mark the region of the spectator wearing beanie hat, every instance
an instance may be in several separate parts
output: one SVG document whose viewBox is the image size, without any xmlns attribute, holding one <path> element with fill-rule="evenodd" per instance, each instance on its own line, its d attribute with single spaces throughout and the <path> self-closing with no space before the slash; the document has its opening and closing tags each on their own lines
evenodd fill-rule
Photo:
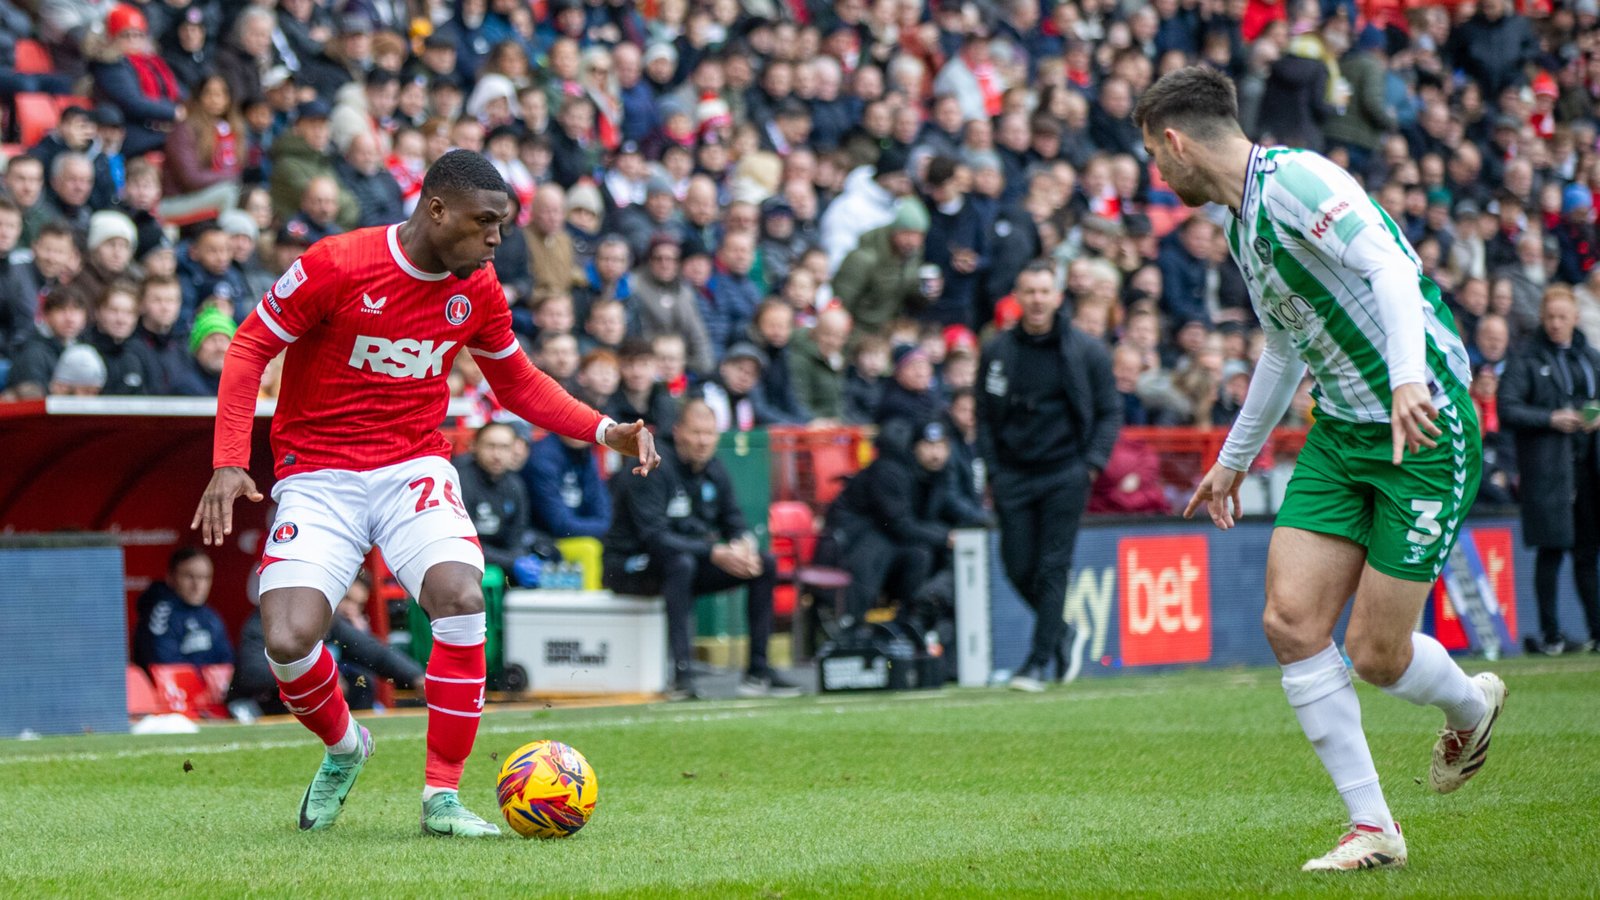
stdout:
<svg viewBox="0 0 1600 900">
<path fill-rule="evenodd" d="M 96 300 L 108 285 L 116 280 L 129 277 L 129 269 L 138 237 L 136 227 L 126 215 L 112 210 L 103 210 L 93 214 L 90 219 L 87 242 L 88 256 L 79 277 L 87 300 Z"/>
<path fill-rule="evenodd" d="M 580 267 L 587 267 L 592 261 L 601 237 L 601 225 L 605 212 L 600 192 L 594 185 L 586 181 L 581 181 L 566 195 L 564 229 L 571 241 L 575 264 Z"/>
<path fill-rule="evenodd" d="M 259 256 L 259 227 L 253 216 L 240 208 L 224 212 L 218 219 L 218 224 L 227 237 L 232 259 L 232 266 L 245 286 L 245 299 L 258 298 L 271 288 L 276 277 L 263 263 Z"/>
<path fill-rule="evenodd" d="M 180 373 L 171 387 L 171 393 L 183 396 L 217 396 L 224 360 L 236 329 L 233 318 L 215 307 L 206 307 L 198 314 L 189 337 L 190 363 L 188 370 Z"/>
<path fill-rule="evenodd" d="M 924 245 L 930 222 L 929 214 L 921 202 L 914 197 L 901 200 L 890 222 L 863 235 L 859 247 L 846 257 L 833 281 L 834 294 L 855 319 L 858 331 L 878 335 L 909 309 L 918 309 L 933 302 L 942 288 L 942 279 L 932 279 L 924 285 L 917 272 L 924 262 Z"/>
<path fill-rule="evenodd" d="M 63 351 L 51 374 L 49 385 L 49 395 L 94 396 L 100 394 L 106 383 L 107 375 L 106 365 L 94 348 L 84 344 L 74 344 Z"/>
<path fill-rule="evenodd" d="M 119 4 L 108 13 L 105 20 L 106 35 L 110 42 L 106 58 L 91 65 L 97 98 L 111 103 L 122 111 L 126 124 L 123 154 L 132 159 L 162 147 L 174 123 L 181 123 L 187 116 L 182 104 L 184 94 L 176 76 L 163 58 L 153 53 L 145 16 L 135 5 Z"/>
<path fill-rule="evenodd" d="M 938 419 L 944 412 L 939 392 L 934 388 L 934 366 L 926 351 L 917 345 L 900 345 L 893 349 L 893 378 L 885 388 L 875 416 L 876 422 L 880 427 L 897 419 L 914 422 Z"/>
<path fill-rule="evenodd" d="M 1560 248 L 1560 260 L 1555 280 L 1575 285 L 1583 283 L 1595 266 L 1600 250 L 1596 236 L 1593 195 L 1588 187 L 1574 182 L 1563 190 L 1561 222 L 1553 229 Z"/>
</svg>

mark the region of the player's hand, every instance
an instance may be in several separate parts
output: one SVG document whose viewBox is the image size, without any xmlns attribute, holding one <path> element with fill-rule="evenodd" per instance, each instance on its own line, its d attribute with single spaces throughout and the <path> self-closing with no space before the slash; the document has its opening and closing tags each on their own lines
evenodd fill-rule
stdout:
<svg viewBox="0 0 1600 900">
<path fill-rule="evenodd" d="M 652 433 L 646 429 L 642 420 L 625 425 L 615 424 L 608 427 L 605 436 L 605 446 L 625 455 L 638 458 L 641 463 L 633 469 L 634 474 L 645 476 L 660 465 L 660 458 L 656 450 Z"/>
<path fill-rule="evenodd" d="M 204 493 L 191 524 L 191 530 L 200 529 L 204 545 L 220 546 L 233 529 L 232 503 L 241 495 L 253 502 L 259 502 L 264 499 L 246 470 L 238 467 L 223 467 L 215 470 L 213 476 Z"/>
<path fill-rule="evenodd" d="M 1566 408 L 1553 410 L 1550 419 L 1550 424 L 1553 429 L 1563 433 L 1573 433 L 1584 426 L 1582 415 L 1577 410 Z"/>
<path fill-rule="evenodd" d="M 1231 529 L 1242 514 L 1242 506 L 1239 493 L 1246 472 L 1230 469 L 1218 461 L 1207 474 L 1197 488 L 1182 514 L 1185 519 L 1192 518 L 1196 510 L 1204 503 L 1214 524 L 1221 530 Z M 1231 512 L 1228 504 L 1231 499 Z"/>
<path fill-rule="evenodd" d="M 1392 463 L 1400 466 L 1405 452 L 1417 453 L 1424 448 L 1433 448 L 1438 445 L 1434 438 L 1441 435 L 1442 431 L 1436 423 L 1438 412 L 1431 402 L 1427 388 L 1418 382 L 1399 386 L 1393 392 L 1391 423 L 1393 442 Z"/>
</svg>

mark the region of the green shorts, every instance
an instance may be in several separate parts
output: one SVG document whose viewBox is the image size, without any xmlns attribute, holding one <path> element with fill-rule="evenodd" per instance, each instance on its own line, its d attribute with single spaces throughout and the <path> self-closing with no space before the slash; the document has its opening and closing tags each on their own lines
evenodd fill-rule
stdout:
<svg viewBox="0 0 1600 900">
<path fill-rule="evenodd" d="M 1389 424 L 1354 424 L 1326 418 L 1317 419 L 1300 454 L 1275 524 L 1344 537 L 1368 548 L 1367 562 L 1378 571 L 1403 580 L 1425 582 L 1436 580 L 1456 539 L 1460 521 L 1475 499 L 1482 472 L 1481 440 L 1475 413 L 1469 401 L 1446 406 L 1437 421 L 1443 432 L 1436 447 L 1406 454 L 1400 467 L 1392 465 L 1392 434 Z"/>
</svg>

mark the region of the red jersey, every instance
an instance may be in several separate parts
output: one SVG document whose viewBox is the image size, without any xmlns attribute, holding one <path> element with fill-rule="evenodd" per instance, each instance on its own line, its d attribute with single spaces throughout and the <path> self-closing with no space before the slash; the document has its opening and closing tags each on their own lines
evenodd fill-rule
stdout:
<svg viewBox="0 0 1600 900">
<path fill-rule="evenodd" d="M 447 380 L 457 353 L 470 349 L 506 408 L 539 426 L 576 439 L 599 442 L 605 421 L 528 362 L 512 332 L 510 312 L 492 265 L 464 279 L 420 270 L 405 257 L 394 225 L 362 229 L 316 242 L 268 291 L 237 333 L 225 363 L 219 398 L 214 465 L 248 467 L 250 429 L 261 371 L 269 359 L 288 346 L 271 434 L 277 477 L 321 469 L 371 470 L 427 455 L 449 456 L 451 446 L 439 431 L 450 400 Z"/>
</svg>

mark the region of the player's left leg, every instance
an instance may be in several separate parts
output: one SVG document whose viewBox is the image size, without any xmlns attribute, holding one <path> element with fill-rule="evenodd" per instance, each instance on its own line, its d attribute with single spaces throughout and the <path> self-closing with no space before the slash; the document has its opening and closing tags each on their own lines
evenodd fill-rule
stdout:
<svg viewBox="0 0 1600 900">
<path fill-rule="evenodd" d="M 483 708 L 486 673 L 485 646 L 486 622 L 481 585 L 482 569 L 460 561 L 442 561 L 428 567 L 420 585 L 419 602 L 432 620 L 433 644 L 424 680 L 428 714 L 425 778 L 421 826 L 426 834 L 476 837 L 498 835 L 498 828 L 465 808 L 459 800 L 459 785 L 464 765 L 472 749 Z M 448 543 L 467 543 L 458 538 Z"/>
<path fill-rule="evenodd" d="M 458 796 L 461 774 L 474 742 L 484 702 L 486 617 L 481 582 L 485 563 L 473 526 L 461 504 L 458 477 L 453 467 L 440 457 L 426 457 L 371 472 L 376 542 L 401 583 L 430 617 L 433 643 L 424 679 L 428 715 L 427 752 L 422 820 L 423 833 L 468 836 L 496 835 L 498 828 L 462 807 Z"/>
<path fill-rule="evenodd" d="M 1358 675 L 1386 692 L 1416 704 L 1434 706 L 1444 711 L 1446 723 L 1435 746 L 1429 781 L 1435 791 L 1448 794 L 1479 771 L 1506 695 L 1505 684 L 1491 672 L 1469 678 L 1436 639 L 1413 629 L 1451 550 L 1464 513 L 1474 499 L 1481 466 L 1474 421 L 1460 419 L 1447 407 L 1440 423 L 1448 428 L 1438 447 L 1412 454 L 1398 469 L 1387 461 L 1387 448 L 1365 468 L 1365 479 L 1374 489 L 1374 526 L 1367 559 L 1347 632 L 1346 647 Z"/>
<path fill-rule="evenodd" d="M 1358 675 L 1387 693 L 1418 705 L 1432 705 L 1443 711 L 1447 720 L 1435 746 L 1429 777 L 1430 786 L 1439 793 L 1452 792 L 1477 773 L 1483 764 L 1493 728 L 1504 705 L 1507 691 L 1503 682 L 1491 672 L 1469 677 L 1434 637 L 1412 630 L 1432 589 L 1432 582 L 1406 581 L 1369 567 L 1364 572 L 1347 633 L 1346 646 Z"/>
</svg>

